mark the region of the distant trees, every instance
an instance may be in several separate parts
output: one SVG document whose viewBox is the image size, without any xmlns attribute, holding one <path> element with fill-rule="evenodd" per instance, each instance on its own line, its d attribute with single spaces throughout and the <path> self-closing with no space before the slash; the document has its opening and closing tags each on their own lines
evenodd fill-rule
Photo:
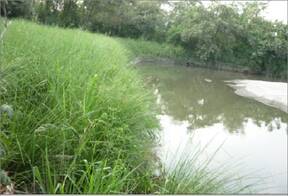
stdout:
<svg viewBox="0 0 288 196">
<path fill-rule="evenodd" d="M 90 31 L 104 33 L 109 35 L 125 37 L 138 38 L 142 37 L 149 40 L 164 41 L 183 46 L 195 58 L 213 65 L 218 62 L 224 62 L 241 65 L 248 65 L 257 72 L 284 77 L 287 73 L 287 69 L 286 65 L 287 59 L 287 25 L 279 22 L 272 22 L 264 20 L 260 13 L 265 9 L 265 4 L 257 2 L 249 2 L 241 6 L 235 3 L 229 4 L 222 4 L 215 0 L 209 7 L 204 6 L 200 1 L 193 0 L 179 1 L 159 0 L 151 1 L 129 0 L 8 0 L 7 11 L 9 17 L 23 17 L 33 19 L 45 24 L 54 25 L 71 28 L 75 28 L 79 27 Z M 169 4 L 173 8 L 171 12 L 167 12 L 160 7 L 164 4 Z"/>
<path fill-rule="evenodd" d="M 20 17 L 29 18 L 31 15 L 32 17 L 33 8 L 33 4 L 32 6 L 33 0 L 0 0 L 1 10 L 1 15 L 5 13 L 8 17 Z M 5 11 L 1 9 L 4 9 L 5 6 Z"/>
<path fill-rule="evenodd" d="M 84 1 L 76 0 L 39 0 L 34 2 L 34 5 L 37 9 L 37 16 L 39 21 L 46 24 L 56 24 L 65 27 L 80 27 L 93 32 L 99 32 L 118 36 L 138 38 L 139 37 L 143 37 L 147 39 L 156 39 L 163 40 L 164 26 L 164 11 L 160 8 L 161 4 L 161 1 L 149 1 L 127 0 L 82 0 Z"/>
<path fill-rule="evenodd" d="M 78 27 L 80 24 L 80 14 L 79 9 L 77 4 L 77 0 L 64 0 L 63 4 L 63 8 L 62 13 L 61 11 L 59 15 L 60 19 L 60 25 L 66 27 Z"/>
<path fill-rule="evenodd" d="M 167 34 L 167 40 L 172 43 L 181 45 L 191 52 L 193 56 L 207 62 L 214 64 L 218 62 L 226 62 L 245 65 L 249 65 L 256 72 L 286 77 L 287 73 L 287 48 L 288 44 L 287 39 L 288 26 L 278 22 L 270 22 L 263 19 L 260 14 L 265 8 L 265 4 L 255 2 L 253 3 L 247 3 L 240 8 L 239 5 L 234 4 L 226 5 L 221 4 L 216 1 L 206 9 L 201 3 L 197 3 L 186 5 L 184 9 L 182 5 L 176 6 L 170 16 L 171 18 Z"/>
<path fill-rule="evenodd" d="M 179 11 L 175 9 L 171 26 L 168 31 L 168 41 L 169 41 L 175 44 L 179 43 L 188 49 L 194 52 L 194 54 L 202 60 L 215 62 L 221 59 L 233 56 L 233 50 L 237 44 L 238 38 L 242 33 L 242 29 L 240 23 L 240 17 L 235 5 L 228 6 L 226 5 L 215 3 L 211 5 L 207 10 L 201 3 L 197 4 L 194 4 Z"/>
<path fill-rule="evenodd" d="M 61 11 L 59 10 L 63 10 L 63 4 L 62 6 L 63 1 L 61 0 L 38 0 L 40 1 L 35 1 L 35 5 L 34 5 L 36 9 L 36 17 L 39 22 L 46 24 L 56 24 L 60 25 L 60 16 L 59 18 Z"/>
<path fill-rule="evenodd" d="M 160 1 L 149 1 L 127 0 L 109 0 L 105 1 L 101 0 L 97 0 L 93 1 L 89 0 L 84 0 L 82 6 L 82 12 L 83 16 L 82 20 L 85 27 L 86 28 L 92 31 L 97 31 L 109 34 L 110 35 L 115 35 L 134 38 L 143 37 L 147 39 L 153 39 L 159 37 L 159 32 L 164 29 L 159 27 L 164 27 L 163 18 L 164 18 L 163 11 L 160 7 L 161 5 Z"/>
</svg>

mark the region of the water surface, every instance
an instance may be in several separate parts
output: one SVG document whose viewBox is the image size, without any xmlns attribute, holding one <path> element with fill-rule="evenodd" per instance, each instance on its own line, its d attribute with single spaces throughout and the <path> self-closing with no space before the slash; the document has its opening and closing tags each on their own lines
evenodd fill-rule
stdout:
<svg viewBox="0 0 288 196">
<path fill-rule="evenodd" d="M 160 135 L 160 140 L 159 155 L 164 165 L 168 167 L 172 162 L 179 161 L 190 154 L 195 148 L 195 144 L 198 146 L 204 146 L 209 143 L 202 156 L 211 157 L 216 149 L 222 145 L 212 162 L 210 167 L 218 167 L 230 162 L 242 165 L 237 170 L 240 174 L 249 174 L 249 181 L 261 182 L 258 188 L 261 193 L 287 193 L 287 130 L 288 114 L 276 109 L 258 102 L 254 100 L 236 95 L 233 89 L 226 84 L 225 81 L 239 79 L 248 79 L 263 80 L 263 78 L 222 71 L 214 71 L 208 69 L 153 65 L 140 65 L 139 70 L 143 74 L 148 87 L 152 88 L 160 108 L 158 117 L 162 128 Z"/>
</svg>

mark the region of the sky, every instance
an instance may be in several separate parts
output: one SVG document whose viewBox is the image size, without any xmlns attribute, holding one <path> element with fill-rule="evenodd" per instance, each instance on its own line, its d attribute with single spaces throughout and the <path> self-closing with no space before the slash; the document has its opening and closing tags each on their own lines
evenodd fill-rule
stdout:
<svg viewBox="0 0 288 196">
<path fill-rule="evenodd" d="M 288 4 L 288 0 L 269 0 L 264 1 L 257 1 L 260 2 L 264 2 L 268 3 L 267 6 L 266 10 L 263 13 L 263 17 L 268 20 L 273 21 L 277 20 L 282 22 L 285 24 L 287 24 L 287 16 Z M 205 5 L 203 6 L 208 6 L 211 2 L 210 0 L 202 0 L 202 3 Z M 242 1 L 233 0 L 236 2 L 241 2 L 243 3 L 248 2 L 252 2 L 256 0 L 240 0 Z M 228 4 L 234 1 L 232 0 L 222 0 L 221 2 L 225 4 L 227 3 Z M 166 9 L 164 10 L 169 10 L 169 7 L 166 6 L 162 8 Z"/>
<path fill-rule="evenodd" d="M 272 0 L 268 1 L 257 1 L 260 2 L 268 2 L 267 8 L 266 9 L 263 13 L 264 18 L 265 18 L 268 20 L 273 21 L 277 20 L 287 24 L 287 2 L 288 4 L 287 0 Z M 212 2 L 208 0 L 205 1 L 202 1 L 204 5 L 208 5 Z M 246 0 L 238 1 L 234 0 L 237 2 L 244 2 L 242 3 L 249 2 L 254 2 L 251 0 L 250 1 Z M 230 4 L 228 3 L 234 2 L 231 0 L 229 1 L 223 0 L 221 2 Z"/>
<path fill-rule="evenodd" d="M 273 21 L 277 19 L 277 20 L 281 21 L 286 24 L 287 24 L 287 16 L 288 2 L 286 1 L 270 1 L 266 10 L 266 13 L 264 13 L 264 17 L 269 20 L 271 20 Z"/>
</svg>

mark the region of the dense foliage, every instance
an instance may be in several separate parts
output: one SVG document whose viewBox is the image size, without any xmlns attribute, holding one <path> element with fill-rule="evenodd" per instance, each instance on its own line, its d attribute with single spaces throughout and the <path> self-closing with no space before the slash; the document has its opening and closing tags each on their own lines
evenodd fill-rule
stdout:
<svg viewBox="0 0 288 196">
<path fill-rule="evenodd" d="M 269 22 L 260 15 L 265 8 L 265 4 L 257 2 L 251 2 L 244 4 L 223 4 L 218 1 L 214 1 L 209 7 L 205 6 L 199 1 L 195 1 L 191 0 L 178 2 L 166 0 L 150 1 L 126 0 L 86 0 L 82 1 L 78 0 L 8 0 L 8 16 L 12 17 L 21 16 L 35 20 L 45 24 L 56 25 L 73 28 L 79 27 L 94 32 L 99 32 L 111 35 L 134 38 L 143 38 L 162 42 L 166 41 L 174 44 L 183 46 L 190 53 L 193 58 L 201 61 L 206 64 L 228 63 L 231 65 L 238 65 L 247 67 L 254 72 L 282 78 L 285 78 L 287 73 L 287 25 L 280 22 Z M 169 12 L 161 7 L 169 4 L 172 11 Z"/>
<path fill-rule="evenodd" d="M 255 72 L 284 78 L 287 73 L 287 49 L 288 43 L 287 26 L 279 22 L 270 22 L 262 18 L 260 14 L 265 8 L 265 4 L 261 4 L 256 2 L 252 3 L 247 3 L 241 7 L 237 4 L 225 5 L 216 2 L 207 8 L 200 4 L 190 4 L 183 6 L 184 4 L 176 5 L 172 13 L 168 29 L 168 41 L 175 44 L 179 44 L 191 52 L 193 56 L 205 62 L 209 62 L 214 65 L 218 63 L 225 62 L 237 65 L 245 65 L 250 68 Z"/>
</svg>

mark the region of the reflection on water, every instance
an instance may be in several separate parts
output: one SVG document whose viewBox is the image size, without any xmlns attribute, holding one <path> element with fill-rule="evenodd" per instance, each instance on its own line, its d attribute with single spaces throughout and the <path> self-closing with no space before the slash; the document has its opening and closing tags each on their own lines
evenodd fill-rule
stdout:
<svg viewBox="0 0 288 196">
<path fill-rule="evenodd" d="M 160 156 L 165 164 L 182 158 L 174 155 L 180 152 L 191 151 L 193 150 L 192 142 L 203 146 L 208 143 L 210 143 L 203 156 L 209 157 L 215 150 L 220 145 L 225 141 L 221 149 L 217 154 L 213 162 L 211 167 L 233 160 L 242 163 L 242 170 L 239 172 L 250 173 L 256 178 L 261 178 L 265 179 L 265 187 L 263 187 L 263 192 L 268 193 L 287 193 L 287 129 L 288 115 L 280 110 L 267 106 L 250 99 L 238 96 L 233 92 L 235 91 L 225 84 L 224 80 L 241 79 L 248 78 L 247 76 L 234 73 L 215 71 L 204 69 L 167 66 L 143 65 L 140 69 L 145 77 L 145 81 L 153 88 L 157 103 L 159 104 L 159 119 L 162 127 L 161 138 Z M 249 76 L 250 79 L 258 79 L 254 77 Z"/>
</svg>

